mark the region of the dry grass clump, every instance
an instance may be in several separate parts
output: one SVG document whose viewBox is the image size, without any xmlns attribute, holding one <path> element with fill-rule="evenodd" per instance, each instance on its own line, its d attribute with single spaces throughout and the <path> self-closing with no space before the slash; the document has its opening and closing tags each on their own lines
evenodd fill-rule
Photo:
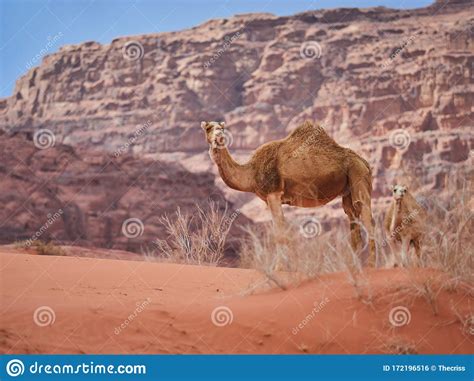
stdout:
<svg viewBox="0 0 474 381">
<path fill-rule="evenodd" d="M 256 269 L 262 272 L 274 283 L 285 289 L 288 280 L 299 281 L 316 277 L 320 274 L 346 271 L 359 299 L 371 301 L 370 291 L 364 277 L 363 263 L 368 251 L 366 247 L 359 252 L 351 249 L 349 227 L 346 220 L 324 232 L 321 226 L 307 232 L 305 221 L 297 220 L 292 222 L 283 236 L 276 237 L 271 223 L 248 226 L 244 228 L 245 237 L 241 240 L 239 249 L 240 267 Z M 467 287 L 471 283 L 474 272 L 472 254 L 474 250 L 474 224 L 472 213 L 472 190 L 468 183 L 466 174 L 446 181 L 445 192 L 449 189 L 449 197 L 443 199 L 432 193 L 424 193 L 411 186 L 411 191 L 422 205 L 428 217 L 422 244 L 422 254 L 420 258 L 416 258 L 413 248 L 409 252 L 410 268 L 431 268 L 438 269 L 449 276 L 449 287 Z M 167 237 L 154 240 L 152 247 L 144 249 L 144 255 L 150 260 L 166 260 L 171 262 L 204 265 L 223 265 L 230 227 L 241 211 L 229 212 L 228 207 L 211 202 L 206 209 L 197 205 L 195 213 L 184 213 L 179 209 L 171 216 L 161 217 L 160 222 L 165 228 Z M 384 267 L 388 265 L 390 246 L 386 245 L 387 237 L 382 224 L 384 211 L 374 213 L 376 221 L 375 238 L 377 245 L 377 267 Z M 439 291 L 432 285 L 424 285 L 416 286 L 416 294 L 425 298 L 437 314 L 436 296 Z M 286 274 L 276 270 L 277 263 Z M 310 217 L 310 225 L 315 221 Z M 362 234 L 366 243 L 368 238 Z"/>
<path fill-rule="evenodd" d="M 245 227 L 246 237 L 241 243 L 240 256 L 240 267 L 257 269 L 262 272 L 270 279 L 280 287 L 285 288 L 283 278 L 280 272 L 275 270 L 282 270 L 286 272 L 284 279 L 291 282 L 302 281 L 316 277 L 320 274 L 336 272 L 347 271 L 356 288 L 363 295 L 362 266 L 358 253 L 354 252 L 350 246 L 348 238 L 349 232 L 342 229 L 334 229 L 330 232 L 314 236 L 308 236 L 301 233 L 299 224 L 294 224 L 289 226 L 284 238 L 274 236 L 274 231 L 271 222 L 255 227 Z M 276 269 L 277 262 L 281 267 Z"/>
<path fill-rule="evenodd" d="M 346 271 L 360 298 L 367 298 L 367 292 L 361 258 L 366 255 L 366 250 L 355 252 L 349 244 L 349 229 L 345 221 L 341 225 L 331 227 L 327 233 L 308 238 L 300 233 L 301 228 L 296 220 L 283 237 L 275 237 L 270 223 L 255 227 L 246 227 L 247 238 L 243 241 L 240 253 L 241 267 L 259 269 L 278 285 L 278 273 L 274 271 L 276 263 L 280 260 L 283 270 L 299 275 L 299 279 L 313 278 L 320 274 L 341 271 Z M 422 254 L 418 259 L 412 247 L 409 253 L 409 268 L 428 268 L 437 269 L 449 275 L 449 286 L 466 288 L 473 281 L 474 263 L 472 256 L 474 252 L 474 223 L 472 209 L 472 191 L 466 175 L 457 174 L 447 181 L 445 191 L 449 189 L 449 197 L 440 198 L 433 192 L 425 194 L 421 191 L 411 190 L 419 200 L 426 212 L 427 218 L 422 245 Z M 377 244 L 377 267 L 387 267 L 390 256 L 390 247 L 386 243 L 388 238 L 382 224 L 384 212 L 375 214 L 376 219 L 375 240 Z M 426 298 L 436 315 L 437 309 L 435 301 L 438 291 L 426 284 L 416 288 L 416 293 Z"/>
<path fill-rule="evenodd" d="M 61 247 L 56 245 L 51 241 L 46 243 L 40 240 L 33 241 L 24 241 L 16 242 L 14 246 L 21 248 L 34 248 L 38 255 L 45 255 L 62 256 L 66 255 L 65 251 Z"/>
<path fill-rule="evenodd" d="M 382 344 L 379 348 L 383 353 L 392 354 L 419 354 L 414 343 L 403 338 L 398 336 L 388 336 L 390 337 L 385 337 Z"/>
<path fill-rule="evenodd" d="M 474 271 L 474 262 L 472 256 L 474 249 L 474 235 L 472 170 L 459 170 L 444 179 L 443 192 L 439 193 L 424 189 L 419 180 L 420 176 L 415 176 L 418 170 L 403 168 L 399 176 L 401 183 L 408 185 L 409 189 L 423 208 L 426 214 L 426 218 L 422 243 L 422 253 L 419 259 L 411 251 L 409 257 L 412 267 L 419 267 L 436 268 L 451 275 L 453 279 L 472 282 Z M 385 232 L 379 231 L 380 237 L 384 239 Z"/>
<path fill-rule="evenodd" d="M 430 217 L 426 227 L 427 233 L 423 242 L 424 246 L 420 266 L 438 268 L 461 280 L 471 280 L 474 273 L 474 264 L 472 256 L 474 252 L 474 223 L 473 214 L 469 204 L 471 196 L 467 188 L 463 188 L 447 201 L 444 207 L 437 202 L 427 206 L 427 212 Z"/>
<path fill-rule="evenodd" d="M 224 257 L 227 237 L 233 221 L 240 212 L 236 211 L 229 213 L 227 206 L 222 210 L 216 203 L 211 201 L 205 209 L 198 205 L 194 213 L 184 213 L 178 208 L 176 212 L 171 216 L 166 215 L 160 218 L 160 223 L 165 227 L 167 235 L 165 239 L 156 238 L 153 242 L 153 247 L 143 249 L 144 254 L 148 259 L 159 258 L 175 263 L 179 263 L 217 266 Z"/>
</svg>

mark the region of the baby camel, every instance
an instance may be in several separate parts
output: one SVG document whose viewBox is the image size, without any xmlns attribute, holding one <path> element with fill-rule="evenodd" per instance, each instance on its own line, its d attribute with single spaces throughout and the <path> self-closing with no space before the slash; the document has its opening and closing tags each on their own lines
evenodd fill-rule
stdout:
<svg viewBox="0 0 474 381">
<path fill-rule="evenodd" d="M 389 210 L 385 217 L 384 224 L 386 230 L 389 235 L 387 239 L 391 250 L 391 257 L 388 262 L 389 266 L 394 265 L 394 254 L 397 245 L 401 243 L 401 259 L 402 265 L 406 266 L 409 262 L 408 253 L 411 244 L 414 246 L 416 255 L 419 259 L 421 252 L 421 241 L 425 224 L 425 212 L 408 190 L 406 186 L 400 185 L 396 185 L 392 187 L 393 199 Z"/>
<path fill-rule="evenodd" d="M 252 192 L 268 204 L 278 235 L 287 234 L 285 219 L 282 210 L 282 204 L 301 207 L 314 207 L 326 204 L 341 195 L 343 208 L 349 219 L 351 232 L 351 243 L 354 250 L 363 248 L 359 219 L 366 231 L 369 247 L 369 265 L 375 265 L 375 253 L 374 230 L 371 211 L 371 202 L 372 180 L 371 170 L 367 161 L 350 149 L 339 146 L 325 131 L 322 127 L 307 121 L 283 139 L 269 142 L 257 148 L 248 162 L 244 164 L 237 163 L 231 156 L 225 144 L 227 135 L 224 122 L 201 122 L 201 127 L 205 131 L 207 140 L 210 146 L 210 155 L 217 166 L 221 177 L 230 188 L 246 192 Z"/>
</svg>

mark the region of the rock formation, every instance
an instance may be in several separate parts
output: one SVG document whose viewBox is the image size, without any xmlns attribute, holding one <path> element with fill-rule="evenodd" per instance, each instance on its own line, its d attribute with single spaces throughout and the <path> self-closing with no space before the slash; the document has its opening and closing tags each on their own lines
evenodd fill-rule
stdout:
<svg viewBox="0 0 474 381">
<path fill-rule="evenodd" d="M 200 120 L 225 120 L 232 134 L 231 152 L 243 158 L 264 142 L 283 137 L 305 119 L 314 119 L 321 122 L 338 143 L 354 149 L 369 160 L 375 172 L 374 197 L 386 197 L 402 161 L 415 171 L 425 190 L 441 189 L 447 173 L 459 166 L 468 166 L 473 140 L 472 131 L 474 116 L 474 7 L 472 1 L 440 2 L 428 7 L 414 10 L 394 10 L 381 7 L 365 9 L 339 9 L 312 11 L 281 18 L 270 14 L 249 14 L 211 21 L 185 31 L 118 38 L 107 45 L 91 42 L 61 48 L 58 52 L 45 57 L 39 67 L 33 68 L 17 81 L 13 96 L 0 100 L 0 128 L 9 133 L 50 129 L 59 143 L 114 153 L 124 152 L 165 162 L 178 161 L 191 172 L 207 171 L 215 177 L 199 125 Z M 257 200 L 225 193 L 248 216 L 257 220 L 263 215 Z M 202 177 L 187 175 L 183 187 L 192 192 Z M 113 185 L 107 187 L 109 192 L 116 192 Z M 139 203 L 132 196 L 129 203 Z M 104 174 L 99 181 L 108 181 Z"/>
</svg>

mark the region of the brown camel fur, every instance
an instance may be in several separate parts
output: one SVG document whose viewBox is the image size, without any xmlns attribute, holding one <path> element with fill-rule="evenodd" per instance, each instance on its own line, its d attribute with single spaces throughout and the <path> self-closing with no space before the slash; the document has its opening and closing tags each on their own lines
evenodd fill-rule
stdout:
<svg viewBox="0 0 474 381">
<path fill-rule="evenodd" d="M 384 220 L 384 227 L 388 234 L 387 243 L 388 241 L 391 251 L 391 257 L 388 264 L 389 267 L 399 263 L 395 260 L 394 255 L 397 251 L 396 246 L 401 243 L 401 265 L 406 266 L 410 261 L 408 253 L 411 244 L 415 249 L 415 253 L 418 259 L 420 259 L 422 238 L 425 232 L 426 220 L 425 212 L 408 190 L 406 186 L 400 185 L 392 186 L 393 200 Z"/>
<path fill-rule="evenodd" d="M 201 122 L 201 127 L 205 130 L 207 140 L 210 145 L 210 155 L 218 167 L 219 173 L 223 180 L 230 188 L 246 192 L 252 192 L 266 202 L 271 212 L 278 236 L 285 233 L 286 224 L 282 209 L 282 204 L 301 207 L 316 207 L 327 203 L 341 195 L 343 208 L 350 221 L 351 239 L 352 246 L 355 250 L 363 248 L 359 220 L 366 231 L 369 247 L 369 265 L 375 265 L 375 253 L 374 230 L 371 211 L 371 202 L 372 180 L 371 170 L 367 161 L 350 149 L 339 146 L 325 131 L 322 127 L 307 121 L 285 138 L 267 143 L 257 148 L 249 161 L 244 164 L 237 163 L 231 156 L 224 142 L 227 133 L 224 122 Z"/>
</svg>

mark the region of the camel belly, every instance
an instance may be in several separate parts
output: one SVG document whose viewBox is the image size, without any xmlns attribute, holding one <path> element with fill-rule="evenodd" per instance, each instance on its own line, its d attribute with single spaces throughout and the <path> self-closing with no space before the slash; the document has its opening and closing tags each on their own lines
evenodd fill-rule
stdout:
<svg viewBox="0 0 474 381">
<path fill-rule="evenodd" d="M 292 206 L 303 207 L 305 208 L 316 207 L 324 205 L 331 201 L 331 200 L 335 198 L 327 199 L 315 199 L 291 197 L 287 197 L 283 196 L 282 199 L 282 203 L 285 204 Z"/>
<path fill-rule="evenodd" d="M 282 202 L 291 206 L 306 207 L 315 207 L 327 204 L 327 203 L 344 193 L 347 185 L 346 178 L 334 176 L 328 181 L 300 181 L 296 182 L 288 179 L 284 180 L 284 190 L 282 196 Z"/>
</svg>

